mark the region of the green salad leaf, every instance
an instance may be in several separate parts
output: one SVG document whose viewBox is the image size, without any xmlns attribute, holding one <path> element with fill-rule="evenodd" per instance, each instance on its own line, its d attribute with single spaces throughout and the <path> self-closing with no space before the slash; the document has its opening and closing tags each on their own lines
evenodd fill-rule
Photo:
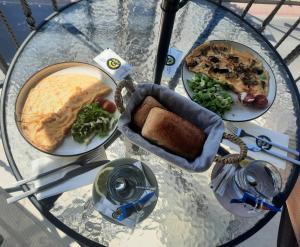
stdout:
<svg viewBox="0 0 300 247">
<path fill-rule="evenodd" d="M 100 107 L 98 103 L 92 103 L 82 107 L 78 115 L 76 120 L 72 126 L 71 130 L 71 134 L 74 140 L 80 143 L 88 142 L 92 138 L 96 135 L 102 137 L 106 136 L 115 125 L 117 121 L 112 114 L 104 110 Z"/>
<path fill-rule="evenodd" d="M 230 110 L 234 102 L 230 94 L 227 92 L 225 90 L 218 81 L 215 80 L 204 74 L 199 74 L 194 75 L 196 76 L 192 80 L 188 80 L 188 84 L 193 93 L 192 99 L 199 104 L 221 116 L 223 116 L 225 112 Z"/>
</svg>

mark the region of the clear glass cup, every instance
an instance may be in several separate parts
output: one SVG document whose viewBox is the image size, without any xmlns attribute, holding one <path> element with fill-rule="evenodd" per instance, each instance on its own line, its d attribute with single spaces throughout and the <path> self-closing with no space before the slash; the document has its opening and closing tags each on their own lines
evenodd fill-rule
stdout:
<svg viewBox="0 0 300 247">
<path fill-rule="evenodd" d="M 279 193 L 281 189 L 282 184 L 282 180 L 279 171 L 271 164 L 265 161 L 257 160 L 250 163 L 246 166 L 237 170 L 234 176 L 234 181 L 237 189 L 241 192 L 247 192 L 259 198 L 271 201 L 273 197 Z"/>
<path fill-rule="evenodd" d="M 273 205 L 273 198 L 281 191 L 282 181 L 279 171 L 271 164 L 265 161 L 259 160 L 254 161 L 247 161 L 245 166 L 241 166 L 240 164 L 226 164 L 223 168 L 213 172 L 213 177 L 212 188 L 217 199 L 223 207 L 233 214 L 242 217 L 253 217 L 267 210 L 278 211 L 280 209 Z M 225 174 L 220 174 L 224 170 Z M 221 177 L 218 179 L 218 174 Z"/>
</svg>

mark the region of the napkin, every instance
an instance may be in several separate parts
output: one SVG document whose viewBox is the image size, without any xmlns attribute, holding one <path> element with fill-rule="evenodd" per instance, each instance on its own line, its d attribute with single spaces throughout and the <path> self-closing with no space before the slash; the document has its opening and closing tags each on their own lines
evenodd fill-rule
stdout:
<svg viewBox="0 0 300 247">
<path fill-rule="evenodd" d="M 173 47 L 170 47 L 168 51 L 167 61 L 166 66 L 165 66 L 163 71 L 163 75 L 169 78 L 173 77 L 175 74 L 179 65 L 180 65 L 183 56 L 183 52 Z"/>
<path fill-rule="evenodd" d="M 243 129 L 248 133 L 252 134 L 255 136 L 264 135 L 270 138 L 272 142 L 278 143 L 280 144 L 288 147 L 289 141 L 289 136 L 284 134 L 273 131 L 262 127 L 250 122 L 246 122 L 248 123 L 234 123 L 235 126 Z M 286 165 L 286 161 L 278 158 L 276 157 L 263 152 L 253 152 L 248 150 L 248 156 L 254 159 L 259 160 L 263 160 L 267 161 L 278 168 L 283 169 L 285 169 Z M 238 146 L 232 143 L 227 140 L 223 140 L 223 144 L 236 151 L 240 150 L 239 149 Z M 254 138 L 250 137 L 243 137 L 242 140 L 247 144 L 256 144 L 256 142 Z M 287 152 L 272 146 L 271 150 L 280 154 L 285 155 L 287 156 Z"/>
<path fill-rule="evenodd" d="M 126 77 L 128 75 L 133 71 L 133 67 L 117 54 L 112 50 L 109 48 L 107 48 L 94 58 L 94 60 L 98 65 L 112 76 L 115 80 L 119 81 Z"/>
<path fill-rule="evenodd" d="M 96 176 L 101 167 L 101 166 L 77 176 L 70 179 L 56 186 L 36 194 L 36 198 L 39 200 L 49 197 L 84 186 L 93 183 Z M 75 161 L 79 157 L 52 157 L 48 156 L 50 157 L 45 157 L 38 159 L 32 161 L 31 166 L 33 170 L 33 174 L 39 174 L 48 171 Z M 47 184 L 63 177 L 67 172 L 80 167 L 79 164 L 78 166 L 74 166 L 63 169 L 63 170 L 36 180 L 33 182 L 34 187 L 41 186 Z M 96 161 L 103 160 L 107 159 L 104 148 L 100 148 L 102 149 L 96 151 L 99 152 L 99 156 L 91 161 Z"/>
</svg>

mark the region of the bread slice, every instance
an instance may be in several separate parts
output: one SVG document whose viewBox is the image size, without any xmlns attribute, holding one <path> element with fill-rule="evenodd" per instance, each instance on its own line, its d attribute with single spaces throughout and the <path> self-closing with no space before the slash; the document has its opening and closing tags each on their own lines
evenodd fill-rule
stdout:
<svg viewBox="0 0 300 247">
<path fill-rule="evenodd" d="M 172 152 L 177 155 L 181 156 L 187 159 L 192 160 L 201 154 L 206 138 L 204 131 L 188 121 L 173 113 L 163 109 L 157 107 L 153 107 L 150 111 L 142 129 L 142 136 L 154 143 Z"/>
<path fill-rule="evenodd" d="M 135 113 L 134 114 L 133 119 L 133 123 L 138 127 L 139 127 L 141 130 L 143 126 L 150 111 L 153 107 L 159 107 L 165 109 L 156 99 L 150 96 L 147 96 L 144 100 L 142 104 L 137 108 Z"/>
</svg>

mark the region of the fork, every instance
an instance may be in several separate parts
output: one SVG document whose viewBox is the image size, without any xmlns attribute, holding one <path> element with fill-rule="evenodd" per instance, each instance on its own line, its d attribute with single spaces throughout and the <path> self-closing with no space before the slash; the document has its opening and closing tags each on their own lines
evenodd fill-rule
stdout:
<svg viewBox="0 0 300 247">
<path fill-rule="evenodd" d="M 236 127 L 236 126 L 231 123 L 227 123 L 227 127 L 229 131 L 233 133 L 235 135 L 239 137 L 251 137 L 262 141 L 268 144 L 295 155 L 298 157 L 300 154 L 298 151 L 284 146 L 277 143 L 272 142 L 255 136 L 251 134 L 246 132 L 246 131 L 241 128 Z"/>
<path fill-rule="evenodd" d="M 97 152 L 97 150 L 93 152 L 92 152 L 80 157 L 76 160 L 70 163 L 51 170 L 33 176 L 22 180 L 17 181 L 12 187 L 8 188 L 6 188 L 10 190 L 25 184 L 49 175 L 55 173 L 64 169 L 72 166 L 77 165 L 81 166 L 88 165 L 88 163 L 94 160 L 102 155 L 102 152 Z"/>
</svg>

